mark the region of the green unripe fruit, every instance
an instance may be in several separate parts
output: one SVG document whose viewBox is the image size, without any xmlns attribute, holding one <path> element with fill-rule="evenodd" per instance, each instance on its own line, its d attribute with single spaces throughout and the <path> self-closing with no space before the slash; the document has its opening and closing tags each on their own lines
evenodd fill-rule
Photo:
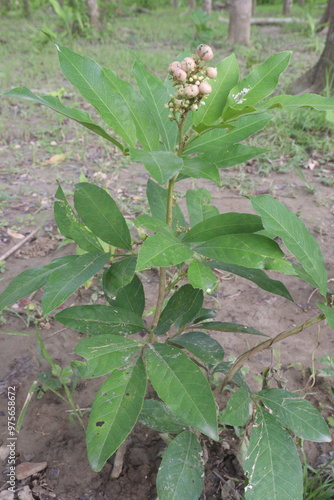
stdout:
<svg viewBox="0 0 334 500">
<path fill-rule="evenodd" d="M 205 44 L 202 44 L 197 47 L 197 53 L 202 61 L 209 61 L 213 59 L 214 55 L 211 47 Z"/>
</svg>

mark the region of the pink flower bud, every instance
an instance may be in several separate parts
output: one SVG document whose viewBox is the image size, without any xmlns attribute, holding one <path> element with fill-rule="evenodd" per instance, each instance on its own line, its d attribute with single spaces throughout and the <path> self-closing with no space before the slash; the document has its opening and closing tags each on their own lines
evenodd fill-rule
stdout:
<svg viewBox="0 0 334 500">
<path fill-rule="evenodd" d="M 198 88 L 200 93 L 204 95 L 207 95 L 211 93 L 212 92 L 212 88 L 210 84 L 209 83 L 204 81 L 204 82 L 201 83 Z"/>
<path fill-rule="evenodd" d="M 184 70 L 180 68 L 176 68 L 173 73 L 173 76 L 178 80 L 182 82 L 186 80 L 187 79 L 187 75 L 185 71 Z"/>
<path fill-rule="evenodd" d="M 189 84 L 191 85 L 187 85 L 184 90 L 184 95 L 188 98 L 192 98 L 196 97 L 199 93 L 199 87 L 196 85 Z"/>
<path fill-rule="evenodd" d="M 188 72 L 192 72 L 195 69 L 196 65 L 196 64 L 194 59 L 190 57 L 186 57 L 181 63 L 181 67 L 184 71 Z"/>
<path fill-rule="evenodd" d="M 174 74 L 173 73 L 177 68 L 181 68 L 181 62 L 177 61 L 173 61 L 175 62 L 172 62 L 169 66 L 168 70 L 170 74 Z"/>
<path fill-rule="evenodd" d="M 217 77 L 217 68 L 213 67 L 207 67 L 206 70 L 206 74 L 209 78 L 213 79 Z"/>
<path fill-rule="evenodd" d="M 202 44 L 197 47 L 197 52 L 201 60 L 205 61 L 209 61 L 213 59 L 214 55 L 211 47 L 205 44 Z"/>
</svg>

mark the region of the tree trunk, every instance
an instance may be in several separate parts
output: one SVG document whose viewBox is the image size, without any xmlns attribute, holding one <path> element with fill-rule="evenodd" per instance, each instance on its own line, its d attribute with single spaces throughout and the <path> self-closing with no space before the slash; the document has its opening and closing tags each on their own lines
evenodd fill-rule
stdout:
<svg viewBox="0 0 334 500">
<path fill-rule="evenodd" d="M 291 11 L 292 3 L 293 5 L 293 0 L 283 0 L 283 15 L 290 15 Z"/>
<path fill-rule="evenodd" d="M 298 0 L 298 4 L 300 7 L 304 7 L 305 5 L 305 0 Z"/>
<path fill-rule="evenodd" d="M 329 6 L 329 26 L 325 46 L 318 62 L 309 70 L 297 79 L 290 85 L 289 92 L 296 95 L 308 92 L 319 93 L 329 84 L 331 88 L 334 88 L 334 0 L 329 0 L 328 4 Z"/>
<path fill-rule="evenodd" d="M 257 4 L 257 0 L 252 0 L 252 16 L 255 15 L 256 11 Z"/>
<path fill-rule="evenodd" d="M 23 0 L 23 9 L 25 17 L 29 18 L 30 16 L 30 9 L 29 0 Z"/>
<path fill-rule="evenodd" d="M 328 2 L 326 8 L 321 17 L 317 25 L 316 32 L 318 32 L 322 31 L 322 30 L 329 21 L 330 17 L 330 0 L 328 0 Z"/>
<path fill-rule="evenodd" d="M 188 0 L 188 7 L 191 9 L 195 9 L 197 8 L 196 1 L 197 0 Z"/>
<path fill-rule="evenodd" d="M 209 16 L 211 16 L 212 12 L 212 0 L 203 0 L 202 4 L 202 8 L 205 13 Z"/>
<path fill-rule="evenodd" d="M 228 41 L 233 44 L 237 44 L 249 46 L 250 44 L 250 30 L 251 22 L 252 0 L 231 0 L 229 8 L 229 18 Z"/>
<path fill-rule="evenodd" d="M 178 0 L 172 0 L 172 7 L 175 9 L 179 8 L 178 7 Z"/>
<path fill-rule="evenodd" d="M 87 5 L 89 13 L 91 27 L 92 27 L 100 31 L 101 27 L 100 22 L 99 12 L 97 0 L 87 0 Z"/>
</svg>

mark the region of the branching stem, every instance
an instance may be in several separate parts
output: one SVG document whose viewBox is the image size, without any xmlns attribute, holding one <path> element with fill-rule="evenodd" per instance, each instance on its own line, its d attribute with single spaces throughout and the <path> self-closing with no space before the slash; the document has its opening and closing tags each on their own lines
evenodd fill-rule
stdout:
<svg viewBox="0 0 334 500">
<path fill-rule="evenodd" d="M 229 371 L 222 382 L 222 383 L 217 386 L 214 391 L 214 396 L 217 397 L 224 388 L 232 379 L 239 369 L 244 365 L 245 361 L 255 354 L 263 350 L 270 348 L 274 344 L 289 337 L 299 333 L 305 329 L 311 326 L 324 320 L 326 315 L 320 314 L 315 317 L 308 320 L 300 325 L 288 330 L 286 330 L 280 333 L 273 338 L 267 340 L 250 349 L 239 356 L 233 364 Z"/>
</svg>

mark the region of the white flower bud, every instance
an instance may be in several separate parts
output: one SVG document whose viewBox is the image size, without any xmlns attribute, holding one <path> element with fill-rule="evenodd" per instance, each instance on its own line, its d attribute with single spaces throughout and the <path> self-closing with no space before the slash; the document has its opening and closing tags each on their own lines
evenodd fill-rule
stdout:
<svg viewBox="0 0 334 500">
<path fill-rule="evenodd" d="M 202 61 L 209 61 L 214 58 L 213 52 L 211 47 L 205 44 L 202 44 L 197 47 L 197 53 Z"/>
<path fill-rule="evenodd" d="M 213 79 L 217 77 L 217 68 L 213 67 L 207 67 L 206 70 L 206 74 L 209 78 Z"/>
<path fill-rule="evenodd" d="M 185 96 L 189 98 L 193 98 L 197 96 L 199 93 L 199 87 L 196 85 L 194 85 L 190 84 L 185 87 L 184 92 Z"/>
<path fill-rule="evenodd" d="M 181 63 L 181 67 L 184 71 L 189 72 L 193 71 L 195 69 L 196 65 L 195 61 L 194 59 L 190 57 L 186 57 Z"/>
<path fill-rule="evenodd" d="M 204 95 L 207 95 L 211 93 L 212 92 L 212 88 L 210 84 L 209 83 L 204 81 L 203 83 L 202 81 L 198 88 L 200 93 Z"/>
<path fill-rule="evenodd" d="M 191 110 L 196 111 L 198 110 L 198 105 L 196 104 L 194 104 L 191 106 Z"/>
<path fill-rule="evenodd" d="M 175 62 L 172 62 L 169 66 L 168 70 L 170 74 L 173 74 L 174 72 L 177 68 L 181 68 L 181 62 L 177 61 L 173 61 Z"/>
<path fill-rule="evenodd" d="M 176 68 L 173 73 L 173 76 L 178 80 L 182 82 L 186 80 L 187 79 L 187 75 L 185 71 L 180 68 Z"/>
</svg>

